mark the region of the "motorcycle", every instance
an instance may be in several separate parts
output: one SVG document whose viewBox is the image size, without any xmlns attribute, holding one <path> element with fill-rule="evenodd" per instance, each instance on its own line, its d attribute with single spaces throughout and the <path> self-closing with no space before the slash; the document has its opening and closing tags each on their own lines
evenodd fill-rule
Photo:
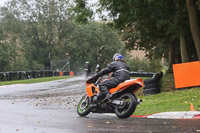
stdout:
<svg viewBox="0 0 200 133">
<path fill-rule="evenodd" d="M 117 117 L 122 118 L 127 118 L 131 116 L 135 111 L 137 105 L 142 102 L 142 100 L 136 98 L 135 93 L 143 87 L 143 80 L 140 78 L 135 79 L 127 80 L 120 84 L 115 88 L 108 89 L 111 95 L 111 98 L 105 102 L 105 101 L 99 99 L 100 94 L 101 94 L 98 87 L 98 83 L 102 82 L 102 77 L 98 79 L 96 83 L 90 83 L 90 84 L 86 82 L 86 92 L 88 92 L 84 95 L 83 95 L 78 104 L 77 109 L 77 113 L 81 116 L 87 116 L 90 112 L 95 113 L 115 113 Z"/>
</svg>

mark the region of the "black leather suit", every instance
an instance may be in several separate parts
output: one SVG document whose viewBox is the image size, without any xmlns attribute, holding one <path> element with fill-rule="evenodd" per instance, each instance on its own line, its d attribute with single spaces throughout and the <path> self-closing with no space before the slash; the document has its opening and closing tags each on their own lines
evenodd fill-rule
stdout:
<svg viewBox="0 0 200 133">
<path fill-rule="evenodd" d="M 110 93 L 107 91 L 111 88 L 113 88 L 117 86 L 121 83 L 125 81 L 125 80 L 129 80 L 130 79 L 130 75 L 129 68 L 126 64 L 125 62 L 121 61 L 113 61 L 109 66 L 102 70 L 94 76 L 97 80 L 97 78 L 107 74 L 112 73 L 111 79 L 107 80 L 106 80 L 103 82 L 99 83 L 100 91 L 104 94 Z"/>
</svg>

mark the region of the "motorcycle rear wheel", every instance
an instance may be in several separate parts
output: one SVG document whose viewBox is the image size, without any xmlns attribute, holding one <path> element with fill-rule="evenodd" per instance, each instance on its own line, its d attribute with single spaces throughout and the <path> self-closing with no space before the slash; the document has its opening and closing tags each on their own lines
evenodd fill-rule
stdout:
<svg viewBox="0 0 200 133">
<path fill-rule="evenodd" d="M 84 95 L 79 102 L 78 106 L 77 107 L 77 113 L 81 116 L 85 116 L 89 114 L 90 112 L 90 106 L 88 105 L 90 105 L 88 96 L 86 95 Z"/>
<path fill-rule="evenodd" d="M 123 119 L 126 118 L 130 117 L 134 112 L 136 108 L 137 104 L 137 100 L 134 94 L 129 93 L 126 93 L 122 94 L 119 98 L 119 100 L 123 100 L 124 102 L 124 104 L 120 107 L 116 107 L 115 109 L 115 113 L 117 116 L 118 117 Z"/>
</svg>

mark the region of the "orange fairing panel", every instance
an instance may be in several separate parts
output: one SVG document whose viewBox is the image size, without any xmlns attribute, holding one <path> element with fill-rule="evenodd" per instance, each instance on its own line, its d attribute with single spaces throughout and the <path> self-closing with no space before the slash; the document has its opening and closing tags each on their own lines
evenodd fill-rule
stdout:
<svg viewBox="0 0 200 133">
<path fill-rule="evenodd" d="M 93 96 L 95 94 L 99 93 L 99 91 L 98 87 L 94 86 L 96 85 L 90 84 L 91 85 L 87 84 L 86 90 L 89 97 Z"/>
<path fill-rule="evenodd" d="M 112 88 L 108 91 L 111 93 L 113 93 L 121 89 L 123 90 L 130 86 L 137 84 L 141 85 L 142 88 L 143 86 L 143 80 L 141 78 L 137 78 L 137 79 L 126 80 L 126 81 L 120 84 L 115 88 Z"/>
<path fill-rule="evenodd" d="M 181 88 L 193 86 L 199 86 L 200 84 L 200 61 L 195 61 L 197 62 L 191 62 L 179 64 L 174 64 L 173 67 L 174 74 L 175 86 L 177 88 Z"/>
</svg>

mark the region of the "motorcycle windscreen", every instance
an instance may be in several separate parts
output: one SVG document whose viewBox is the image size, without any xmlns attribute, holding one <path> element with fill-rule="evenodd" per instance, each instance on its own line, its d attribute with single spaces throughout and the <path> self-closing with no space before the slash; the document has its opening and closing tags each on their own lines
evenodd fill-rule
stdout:
<svg viewBox="0 0 200 133">
<path fill-rule="evenodd" d="M 93 85 L 88 85 L 86 89 L 88 96 L 89 97 L 90 97 L 98 93 L 99 93 L 99 91 L 98 87 L 97 87 Z"/>
</svg>

